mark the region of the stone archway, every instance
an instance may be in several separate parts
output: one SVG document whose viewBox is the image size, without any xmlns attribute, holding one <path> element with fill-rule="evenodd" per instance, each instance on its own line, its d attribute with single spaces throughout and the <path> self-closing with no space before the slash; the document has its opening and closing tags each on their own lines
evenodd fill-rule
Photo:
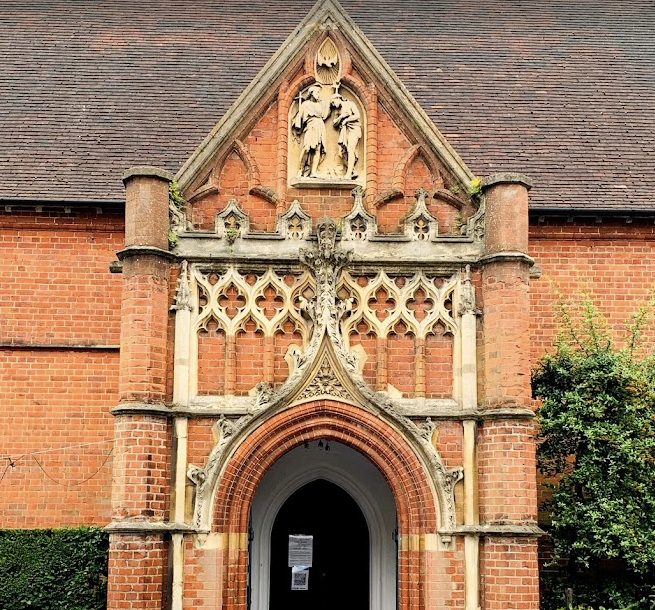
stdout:
<svg viewBox="0 0 655 610">
<path fill-rule="evenodd" d="M 292 407 L 276 414 L 248 435 L 227 460 L 214 499 L 213 530 L 222 535 L 227 544 L 223 567 L 223 607 L 247 609 L 248 525 L 254 495 L 264 477 L 277 461 L 295 448 L 320 439 L 344 445 L 361 454 L 376 467 L 390 488 L 397 510 L 400 547 L 399 554 L 399 606 L 404 610 L 423 608 L 425 604 L 424 580 L 409 577 L 423 566 L 425 555 L 425 537 L 438 533 L 438 500 L 425 468 L 403 435 L 383 420 L 362 408 L 332 400 L 322 399 Z"/>
<path fill-rule="evenodd" d="M 341 443 L 329 443 L 330 451 L 319 448 L 316 441 L 306 447 L 300 446 L 281 457 L 264 476 L 254 496 L 251 511 L 252 535 L 250 565 L 251 601 L 251 610 L 268 609 L 270 544 L 272 529 L 277 514 L 289 497 L 308 483 L 321 479 L 337 485 L 353 498 L 362 512 L 368 526 L 370 557 L 368 571 L 370 610 L 392 610 L 396 607 L 397 583 L 397 550 L 394 534 L 397 524 L 396 508 L 392 493 L 385 479 L 374 465 L 360 453 Z M 347 547 L 343 553 L 347 557 Z"/>
</svg>

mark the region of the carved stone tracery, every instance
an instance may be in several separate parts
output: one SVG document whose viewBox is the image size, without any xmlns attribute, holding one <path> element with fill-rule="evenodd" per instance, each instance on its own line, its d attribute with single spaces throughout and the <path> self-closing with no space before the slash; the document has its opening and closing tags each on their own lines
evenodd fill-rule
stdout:
<svg viewBox="0 0 655 610">
<path fill-rule="evenodd" d="M 306 349 L 295 358 L 295 367 L 286 382 L 277 391 L 267 384 L 258 384 L 256 397 L 249 413 L 234 421 L 223 418 L 217 422 L 217 442 L 204 469 L 191 466 L 188 475 L 196 484 L 195 524 L 207 527 L 210 509 L 209 497 L 230 448 L 266 418 L 290 405 L 323 395 L 354 401 L 388 420 L 402 431 L 422 455 L 434 480 L 441 507 L 442 529 L 451 531 L 456 525 L 454 501 L 454 484 L 462 478 L 462 469 L 446 470 L 432 441 L 435 426 L 431 420 L 418 424 L 402 413 L 387 393 L 375 392 L 361 376 L 357 355 L 348 348 L 342 327 L 342 319 L 351 312 L 356 298 L 340 299 L 337 290 L 343 270 L 349 263 L 353 253 L 336 248 L 337 227 L 333 220 L 326 218 L 317 224 L 317 248 L 300 251 L 301 262 L 308 268 L 315 281 L 315 294 L 309 298 L 302 297 L 302 288 L 308 286 L 307 278 L 295 279 L 291 287 L 287 286 L 287 302 L 273 319 L 268 321 L 269 329 L 285 317 L 298 319 L 298 313 L 291 314 L 295 294 L 302 310 L 312 321 L 311 337 Z M 202 327 L 202 320 L 216 314 L 220 289 L 230 284 L 244 288 L 251 285 L 239 278 L 240 274 L 233 268 L 213 284 L 196 271 L 194 276 L 200 287 L 206 291 L 205 303 L 199 310 L 196 328 Z M 451 293 L 433 284 L 432 289 L 438 296 L 437 316 L 445 316 L 454 329 L 455 323 L 450 312 L 444 314 L 443 295 Z M 250 308 L 244 306 L 233 318 L 221 321 L 233 330 L 248 316 L 252 316 L 252 296 Z M 280 280 L 270 269 L 264 276 L 255 280 L 254 286 L 264 286 Z M 425 276 L 418 274 L 417 282 L 404 289 L 403 296 L 414 293 L 419 284 L 427 282 Z"/>
</svg>

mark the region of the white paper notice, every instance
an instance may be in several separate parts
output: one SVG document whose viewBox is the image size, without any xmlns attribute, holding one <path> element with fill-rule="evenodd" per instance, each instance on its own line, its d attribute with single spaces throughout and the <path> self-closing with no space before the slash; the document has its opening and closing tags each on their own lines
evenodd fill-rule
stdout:
<svg viewBox="0 0 655 610">
<path fill-rule="evenodd" d="M 289 567 L 297 566 L 312 567 L 313 543 L 313 535 L 289 535 L 288 562 Z"/>
<path fill-rule="evenodd" d="M 309 570 L 306 566 L 292 566 L 292 575 L 291 590 L 308 590 L 308 586 Z"/>
</svg>

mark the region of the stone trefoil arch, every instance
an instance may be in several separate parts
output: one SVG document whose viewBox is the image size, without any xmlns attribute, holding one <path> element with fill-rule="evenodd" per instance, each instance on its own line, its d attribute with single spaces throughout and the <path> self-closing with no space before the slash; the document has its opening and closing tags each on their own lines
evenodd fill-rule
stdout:
<svg viewBox="0 0 655 610">
<path fill-rule="evenodd" d="M 464 476 L 461 468 L 448 470 L 444 465 L 432 441 L 434 423 L 429 419 L 420 425 L 404 414 L 386 393 L 374 391 L 366 382 L 360 372 L 357 354 L 348 349 L 341 330 L 341 321 L 352 306 L 351 300 L 342 300 L 337 295 L 337 288 L 342 272 L 351 261 L 352 253 L 336 247 L 337 225 L 332 219 L 324 218 L 317 225 L 318 244 L 315 249 L 301 249 L 301 260 L 315 280 L 315 296 L 308 300 L 302 299 L 301 307 L 312 323 L 312 331 L 307 348 L 296 354 L 293 370 L 286 382 L 277 390 L 263 382 L 258 384 L 255 400 L 246 414 L 235 420 L 221 416 L 215 426 L 217 441 L 204 468 L 192 465 L 188 468 L 188 476 L 197 485 L 194 512 L 194 525 L 204 531 L 210 531 L 213 499 L 225 465 L 236 447 L 255 429 L 273 415 L 290 406 L 311 399 L 330 397 L 360 406 L 382 418 L 405 435 L 430 476 L 440 511 L 440 530 L 446 536 L 456 528 L 454 486 Z M 238 313 L 232 323 L 237 323 L 246 313 Z"/>
</svg>

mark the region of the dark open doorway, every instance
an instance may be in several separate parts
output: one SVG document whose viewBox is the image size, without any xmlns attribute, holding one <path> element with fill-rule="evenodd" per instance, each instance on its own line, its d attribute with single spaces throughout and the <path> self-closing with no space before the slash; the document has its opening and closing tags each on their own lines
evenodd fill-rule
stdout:
<svg viewBox="0 0 655 610">
<path fill-rule="evenodd" d="M 350 495 L 338 486 L 324 480 L 317 480 L 306 484 L 289 497 L 278 513 L 274 523 L 271 540 L 270 581 L 270 610 L 308 610 L 369 610 L 369 534 L 365 518 L 357 504 Z M 308 590 L 291 590 L 291 569 L 288 565 L 288 553 L 289 535 L 296 534 L 313 535 L 313 562 L 309 572 Z"/>
</svg>

